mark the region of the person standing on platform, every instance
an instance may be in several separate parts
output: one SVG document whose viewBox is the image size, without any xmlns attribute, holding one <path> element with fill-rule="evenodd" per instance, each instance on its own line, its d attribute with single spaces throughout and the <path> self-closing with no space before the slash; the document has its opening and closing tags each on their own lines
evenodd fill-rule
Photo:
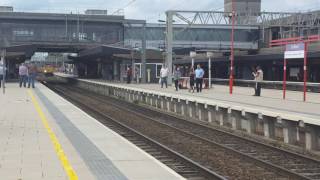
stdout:
<svg viewBox="0 0 320 180">
<path fill-rule="evenodd" d="M 127 70 L 127 84 L 130 84 L 131 83 L 132 71 L 130 67 L 128 67 Z"/>
<path fill-rule="evenodd" d="M 198 94 L 200 92 L 202 92 L 202 87 L 203 81 L 204 71 L 198 63 L 197 68 L 195 71 L 196 81 L 196 86 Z"/>
<path fill-rule="evenodd" d="M 175 68 L 174 75 L 174 79 L 176 91 L 178 91 L 179 87 L 179 81 L 181 77 L 181 72 L 179 67 L 178 66 Z"/>
<path fill-rule="evenodd" d="M 32 86 L 32 88 L 35 88 L 35 80 L 37 73 L 37 68 L 35 64 L 34 63 L 30 63 L 28 67 L 28 88 L 30 88 L 30 83 Z"/>
<path fill-rule="evenodd" d="M 167 69 L 166 65 L 163 65 L 160 71 L 160 78 L 161 78 L 160 82 L 161 84 L 161 88 L 163 88 L 163 85 L 164 83 L 167 89 L 167 80 L 169 72 L 168 67 Z"/>
<path fill-rule="evenodd" d="M 255 88 L 255 92 L 254 96 L 260 96 L 261 94 L 261 83 L 263 80 L 263 72 L 260 66 L 257 66 L 256 70 L 257 71 L 252 73 L 254 77 L 256 83 Z"/>
<path fill-rule="evenodd" d="M 26 88 L 26 84 L 28 75 L 28 69 L 26 65 L 24 64 L 26 63 L 22 63 L 19 67 L 19 86 L 21 89 L 23 83 L 24 88 L 25 86 Z"/>
<path fill-rule="evenodd" d="M 191 90 L 193 94 L 194 92 L 194 88 L 195 74 L 194 67 L 192 66 L 189 71 L 189 79 L 190 77 L 189 83 L 190 87 L 189 92 L 191 92 Z"/>
<path fill-rule="evenodd" d="M 3 80 L 3 78 L 5 74 L 6 69 L 3 65 L 1 61 L 0 64 L 0 89 L 2 87 L 2 83 L 4 83 Z"/>
</svg>

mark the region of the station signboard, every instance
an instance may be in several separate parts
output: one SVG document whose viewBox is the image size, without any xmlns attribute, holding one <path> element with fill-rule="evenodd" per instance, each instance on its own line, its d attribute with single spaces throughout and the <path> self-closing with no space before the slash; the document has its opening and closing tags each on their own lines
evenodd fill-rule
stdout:
<svg viewBox="0 0 320 180">
<path fill-rule="evenodd" d="M 305 45 L 302 41 L 301 43 L 294 44 L 290 44 L 286 45 L 285 58 L 286 59 L 295 59 L 304 58 L 305 52 Z"/>
</svg>

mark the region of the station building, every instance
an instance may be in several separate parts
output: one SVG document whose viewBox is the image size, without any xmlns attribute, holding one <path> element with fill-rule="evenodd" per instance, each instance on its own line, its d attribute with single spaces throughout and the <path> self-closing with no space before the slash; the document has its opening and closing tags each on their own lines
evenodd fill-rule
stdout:
<svg viewBox="0 0 320 180">
<path fill-rule="evenodd" d="M 143 73 L 147 82 L 158 82 L 159 72 L 166 58 L 166 23 L 151 24 L 141 20 L 126 19 L 124 16 L 108 15 L 106 11 L 89 11 L 85 14 L 71 14 L 35 13 L 16 12 L 11 8 L 6 8 L 0 12 L 0 48 L 6 51 L 9 78 L 15 78 L 17 73 L 17 64 L 30 59 L 35 52 L 62 53 L 77 53 L 77 56 L 69 56 L 75 68 L 73 72 L 84 78 L 99 78 L 118 81 L 124 81 L 126 77 L 125 71 L 127 67 L 133 67 L 134 74 L 141 82 Z M 261 12 L 261 1 L 248 3 L 237 2 L 236 8 L 238 12 L 237 19 L 238 23 L 235 27 L 235 79 L 252 79 L 251 73 L 254 66 L 261 66 L 265 73 L 265 80 L 282 81 L 283 68 L 284 46 L 271 47 L 272 40 L 296 37 L 306 38 L 315 35 L 320 35 L 319 21 L 320 12 L 313 12 L 302 14 L 286 14 L 278 13 L 278 19 L 267 18 L 269 14 Z M 225 12 L 214 12 L 229 21 L 222 24 L 195 24 L 175 23 L 173 29 L 174 33 L 173 42 L 173 64 L 183 67 L 183 75 L 187 76 L 187 71 L 190 67 L 191 63 L 190 51 L 195 51 L 199 54 L 195 57 L 195 63 L 202 64 L 208 77 L 208 59 L 205 54 L 209 51 L 215 53 L 212 62 L 212 78 L 227 79 L 229 75 L 231 36 L 232 27 L 227 13 L 230 9 L 230 3 L 225 1 Z M 309 45 L 308 56 L 308 82 L 320 82 L 320 61 L 319 42 L 314 42 Z M 297 59 L 288 61 L 288 71 L 287 78 L 291 81 L 301 81 L 300 75 L 303 68 L 303 59 Z M 264 22 L 269 22 L 262 26 L 261 18 L 265 18 Z M 142 66 L 144 60 L 146 64 L 144 73 Z M 305 18 L 301 20 L 296 20 L 297 16 Z M 301 24 L 313 24 L 312 26 L 304 26 Z M 252 12 L 247 14 L 244 12 Z"/>
</svg>

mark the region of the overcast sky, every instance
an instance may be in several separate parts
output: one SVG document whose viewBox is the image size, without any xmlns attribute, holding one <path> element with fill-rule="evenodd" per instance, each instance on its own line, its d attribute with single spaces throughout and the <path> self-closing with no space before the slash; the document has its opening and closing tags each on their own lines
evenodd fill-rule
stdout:
<svg viewBox="0 0 320 180">
<path fill-rule="evenodd" d="M 115 0 L 45 0 L 0 0 L 0 5 L 6 5 L 13 6 L 16 11 L 41 12 L 77 13 L 78 12 L 83 13 L 87 9 L 107 9 L 110 15 L 111 14 L 119 9 L 124 9 L 125 16 L 129 19 L 145 19 L 149 22 L 155 22 L 159 19 L 163 19 L 164 12 L 169 9 L 186 10 L 223 10 L 223 0 Z M 265 11 L 288 11 L 290 12 L 299 11 L 320 10 L 320 0 L 262 0 L 262 9 Z"/>
</svg>

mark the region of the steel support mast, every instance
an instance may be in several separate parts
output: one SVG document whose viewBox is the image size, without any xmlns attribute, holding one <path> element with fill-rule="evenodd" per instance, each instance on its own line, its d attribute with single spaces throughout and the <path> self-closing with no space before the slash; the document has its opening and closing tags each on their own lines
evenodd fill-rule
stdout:
<svg viewBox="0 0 320 180">
<path fill-rule="evenodd" d="M 229 87 L 229 93 L 232 94 L 233 94 L 233 90 L 234 74 L 234 39 L 235 23 L 235 4 L 234 0 L 232 0 L 232 24 L 231 41 L 231 53 L 230 62 L 231 60 L 230 65 L 230 70 Z"/>
<path fill-rule="evenodd" d="M 166 64 L 169 70 L 168 79 L 168 84 L 171 85 L 172 85 L 172 80 L 173 64 L 173 60 L 172 62 L 173 56 L 173 18 L 174 12 L 172 11 L 167 11 L 166 14 L 166 21 L 167 25 L 166 34 Z"/>
</svg>

